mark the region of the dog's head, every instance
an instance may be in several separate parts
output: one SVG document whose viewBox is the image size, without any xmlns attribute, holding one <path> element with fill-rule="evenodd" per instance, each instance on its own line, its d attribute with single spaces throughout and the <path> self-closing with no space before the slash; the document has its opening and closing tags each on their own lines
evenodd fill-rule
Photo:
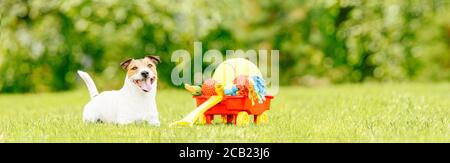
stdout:
<svg viewBox="0 0 450 163">
<path fill-rule="evenodd" d="M 133 83 L 140 89 L 145 92 L 149 92 L 150 91 L 157 80 L 157 73 L 156 66 L 161 62 L 159 56 L 154 56 L 150 55 L 140 59 L 128 59 L 122 62 L 121 65 L 122 68 L 127 71 L 127 80 L 129 80 Z"/>
</svg>

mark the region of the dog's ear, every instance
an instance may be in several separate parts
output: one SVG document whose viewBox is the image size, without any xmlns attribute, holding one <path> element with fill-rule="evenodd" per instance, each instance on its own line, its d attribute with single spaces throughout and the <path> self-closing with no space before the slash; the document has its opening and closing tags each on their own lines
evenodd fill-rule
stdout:
<svg viewBox="0 0 450 163">
<path fill-rule="evenodd" d="M 151 60 L 156 64 L 162 63 L 161 62 L 160 57 L 159 56 L 149 55 L 145 57 Z"/>
<path fill-rule="evenodd" d="M 132 59 L 130 58 L 122 62 L 120 63 L 122 64 L 120 64 L 123 69 L 126 70 L 130 63 L 131 63 Z"/>
</svg>

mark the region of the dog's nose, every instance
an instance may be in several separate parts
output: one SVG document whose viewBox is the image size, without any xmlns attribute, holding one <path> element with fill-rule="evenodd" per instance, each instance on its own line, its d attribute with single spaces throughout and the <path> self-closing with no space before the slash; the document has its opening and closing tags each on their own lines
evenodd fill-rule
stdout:
<svg viewBox="0 0 450 163">
<path fill-rule="evenodd" d="M 147 78 L 149 76 L 149 72 L 148 71 L 145 71 L 141 72 L 141 75 L 145 78 Z"/>
</svg>

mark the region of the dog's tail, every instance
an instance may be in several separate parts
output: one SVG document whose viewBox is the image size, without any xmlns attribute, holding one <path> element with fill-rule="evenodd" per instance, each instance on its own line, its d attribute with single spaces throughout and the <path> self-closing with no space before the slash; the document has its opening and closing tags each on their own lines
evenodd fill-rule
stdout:
<svg viewBox="0 0 450 163">
<path fill-rule="evenodd" d="M 77 72 L 81 78 L 82 78 L 86 85 L 88 89 L 91 99 L 95 97 L 97 94 L 98 96 L 98 91 L 93 80 L 88 73 L 78 70 Z"/>
</svg>

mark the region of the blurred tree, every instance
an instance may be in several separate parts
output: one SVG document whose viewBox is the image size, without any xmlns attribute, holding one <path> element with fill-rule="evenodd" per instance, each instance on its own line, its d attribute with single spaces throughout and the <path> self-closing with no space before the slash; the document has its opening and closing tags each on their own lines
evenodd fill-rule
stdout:
<svg viewBox="0 0 450 163">
<path fill-rule="evenodd" d="M 171 68 L 176 64 L 169 61 L 171 52 L 178 49 L 186 49 L 193 54 L 193 41 L 203 42 L 203 51 L 210 49 L 217 49 L 224 53 L 228 49 L 280 49 L 281 80 L 282 84 L 302 84 L 377 81 L 403 81 L 412 80 L 431 81 L 450 80 L 450 3 L 445 0 L 392 0 L 380 1 L 324 0 L 318 1 L 298 0 L 198 1 L 158 0 L 151 1 L 143 0 L 128 1 L 112 0 L 69 0 L 65 1 L 51 0 L 0 0 L 0 92 L 58 91 L 71 89 L 75 86 L 77 78 L 75 73 L 77 69 L 83 69 L 95 74 L 95 79 L 99 87 L 118 87 L 123 81 L 123 72 L 118 64 L 127 57 L 142 57 L 148 54 L 161 55 L 163 62 L 160 67 L 161 86 L 169 85 Z"/>
</svg>

